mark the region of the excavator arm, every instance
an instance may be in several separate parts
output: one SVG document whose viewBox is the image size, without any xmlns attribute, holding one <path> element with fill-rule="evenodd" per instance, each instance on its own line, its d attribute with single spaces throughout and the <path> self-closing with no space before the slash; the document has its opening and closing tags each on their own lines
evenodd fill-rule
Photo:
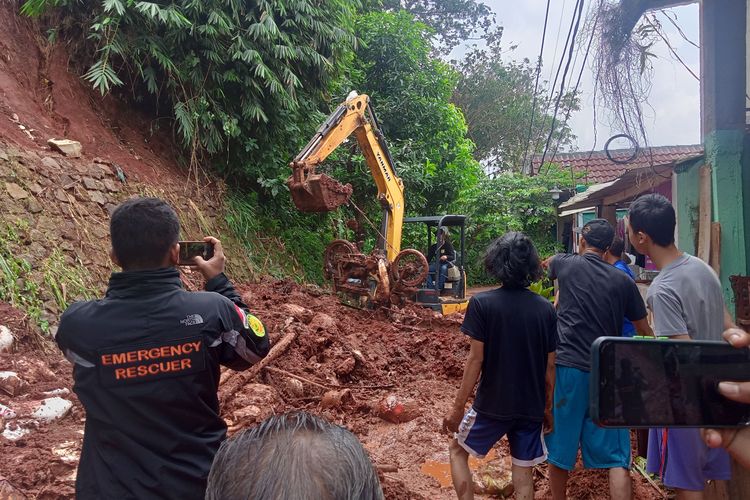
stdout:
<svg viewBox="0 0 750 500">
<path fill-rule="evenodd" d="M 325 174 L 316 173 L 316 168 L 342 143 L 354 133 L 378 189 L 378 199 L 383 209 L 382 223 L 378 245 L 385 253 L 389 262 L 393 262 L 400 250 L 404 212 L 404 195 L 403 182 L 396 174 L 394 164 L 367 95 L 358 95 L 352 92 L 347 100 L 332 113 L 319 128 L 312 139 L 291 163 L 292 174 L 287 181 L 294 202 L 299 211 L 310 212 L 331 211 L 348 202 L 352 192 L 351 184 L 343 185 Z"/>
</svg>

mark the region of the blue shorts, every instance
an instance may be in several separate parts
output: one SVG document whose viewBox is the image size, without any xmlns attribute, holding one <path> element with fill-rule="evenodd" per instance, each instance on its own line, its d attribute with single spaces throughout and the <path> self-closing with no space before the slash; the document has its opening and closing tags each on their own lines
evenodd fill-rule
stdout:
<svg viewBox="0 0 750 500">
<path fill-rule="evenodd" d="M 483 458 L 489 451 L 505 434 L 508 438 L 513 465 L 529 467 L 539 464 L 546 460 L 547 455 L 542 432 L 542 422 L 536 422 L 525 420 L 502 420 L 489 417 L 479 414 L 472 407 L 466 413 L 455 436 L 460 446 L 473 456 Z"/>
<path fill-rule="evenodd" d="M 605 429 L 595 425 L 589 415 L 589 373 L 575 368 L 556 365 L 553 416 L 553 432 L 546 436 L 546 441 L 549 452 L 549 462 L 560 468 L 571 471 L 575 468 L 579 446 L 582 451 L 584 467 L 602 469 L 620 467 L 629 469 L 631 457 L 629 430 L 625 429 Z"/>
<path fill-rule="evenodd" d="M 659 474 L 664 484 L 669 487 L 687 490 L 700 491 L 704 489 L 707 480 L 731 480 L 731 465 L 729 456 L 724 449 L 709 449 L 701 438 L 699 429 L 676 428 L 667 430 L 665 439 L 664 429 L 650 429 L 649 434 L 647 469 L 649 473 Z"/>
</svg>

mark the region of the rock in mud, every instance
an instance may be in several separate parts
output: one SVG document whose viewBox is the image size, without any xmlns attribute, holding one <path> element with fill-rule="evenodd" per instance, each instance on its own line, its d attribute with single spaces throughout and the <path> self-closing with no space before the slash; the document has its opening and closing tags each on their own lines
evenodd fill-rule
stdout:
<svg viewBox="0 0 750 500">
<path fill-rule="evenodd" d="M 10 352 L 13 346 L 14 340 L 12 333 L 9 328 L 3 325 L 0 325 L 0 353 L 6 352 Z"/>
<path fill-rule="evenodd" d="M 1 390 L 11 396 L 14 396 L 21 393 L 25 382 L 20 378 L 16 372 L 4 371 L 0 371 L 0 390 Z"/>
<path fill-rule="evenodd" d="M 309 324 L 310 329 L 314 332 L 322 331 L 334 333 L 338 332 L 338 327 L 335 319 L 332 317 L 324 313 L 316 313 L 313 317 Z"/>
<path fill-rule="evenodd" d="M 67 139 L 57 139 L 51 138 L 46 143 L 54 150 L 58 151 L 64 155 L 73 158 L 78 158 L 81 156 L 82 148 L 80 142 Z"/>
<path fill-rule="evenodd" d="M 14 199 L 14 200 L 18 200 L 28 198 L 28 194 L 22 187 L 15 183 L 10 182 L 6 182 L 5 185 L 7 191 L 10 197 Z"/>
<path fill-rule="evenodd" d="M 506 473 L 497 478 L 494 478 L 488 474 L 483 475 L 479 483 L 474 482 L 474 492 L 478 494 L 489 495 L 494 497 L 507 498 L 514 494 L 514 487 L 510 473 Z"/>
<path fill-rule="evenodd" d="M 17 414 L 14 410 L 2 404 L 0 404 L 0 420 L 10 420 L 16 418 Z M 3 498 L 1 497 L 0 496 L 0 500 Z"/>
<path fill-rule="evenodd" d="M 261 421 L 279 410 L 282 405 L 280 397 L 276 389 L 268 385 L 262 384 L 249 384 L 243 387 L 231 404 L 236 409 L 231 414 L 234 426 L 239 424 L 246 425 L 250 425 Z"/>
<path fill-rule="evenodd" d="M 391 394 L 379 402 L 375 406 L 375 412 L 378 417 L 389 422 L 396 423 L 402 423 L 410 421 L 418 417 L 421 413 L 420 407 L 416 402 L 409 400 L 404 400 L 395 395 Z"/>
<path fill-rule="evenodd" d="M 353 397 L 350 389 L 344 389 L 342 390 L 332 390 L 325 393 L 321 400 L 321 408 L 338 408 L 345 404 L 353 401 Z"/>
<path fill-rule="evenodd" d="M 51 397 L 43 400 L 40 406 L 36 409 L 32 415 L 32 417 L 42 422 L 47 423 L 63 418 L 69 412 L 72 407 L 72 402 L 68 400 L 58 397 Z"/>
<path fill-rule="evenodd" d="M 5 427 L 1 435 L 6 439 L 10 441 L 16 441 L 29 434 L 30 430 L 26 428 L 22 427 L 16 422 L 8 422 Z"/>
<path fill-rule="evenodd" d="M 354 357 L 348 357 L 342 361 L 335 367 L 334 371 L 337 376 L 345 376 L 351 374 L 355 368 L 356 364 Z"/>
<path fill-rule="evenodd" d="M 284 380 L 284 387 L 292 394 L 297 397 L 301 397 L 304 393 L 304 386 L 302 382 L 295 378 L 289 377 Z"/>
<path fill-rule="evenodd" d="M 21 491 L 14 487 L 11 483 L 4 479 L 0 479 L 0 500 L 26 500 L 27 498 Z"/>
<path fill-rule="evenodd" d="M 285 303 L 287 304 L 283 304 L 282 309 L 290 316 L 305 324 L 310 323 L 313 318 L 314 314 L 312 311 L 299 305 L 290 303 Z"/>
</svg>

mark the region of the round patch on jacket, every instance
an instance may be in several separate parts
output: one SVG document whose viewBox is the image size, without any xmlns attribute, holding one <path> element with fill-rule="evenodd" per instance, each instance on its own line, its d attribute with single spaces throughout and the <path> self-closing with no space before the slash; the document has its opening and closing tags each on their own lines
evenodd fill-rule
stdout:
<svg viewBox="0 0 750 500">
<path fill-rule="evenodd" d="M 246 317 L 246 323 L 247 327 L 253 331 L 256 336 L 261 337 L 265 337 L 265 330 L 264 326 L 260 320 L 255 316 L 248 313 Z"/>
</svg>

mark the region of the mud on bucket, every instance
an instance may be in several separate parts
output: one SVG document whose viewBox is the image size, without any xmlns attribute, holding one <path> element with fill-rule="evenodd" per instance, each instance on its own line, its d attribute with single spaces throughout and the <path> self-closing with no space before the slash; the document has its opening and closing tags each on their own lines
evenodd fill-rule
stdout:
<svg viewBox="0 0 750 500">
<path fill-rule="evenodd" d="M 351 184 L 344 185 L 325 174 L 314 174 L 309 176 L 303 181 L 295 181 L 292 176 L 288 178 L 287 183 L 291 193 L 293 201 L 298 210 L 305 212 L 324 212 L 334 210 L 340 206 L 347 203 L 352 193 L 352 188 Z"/>
</svg>

